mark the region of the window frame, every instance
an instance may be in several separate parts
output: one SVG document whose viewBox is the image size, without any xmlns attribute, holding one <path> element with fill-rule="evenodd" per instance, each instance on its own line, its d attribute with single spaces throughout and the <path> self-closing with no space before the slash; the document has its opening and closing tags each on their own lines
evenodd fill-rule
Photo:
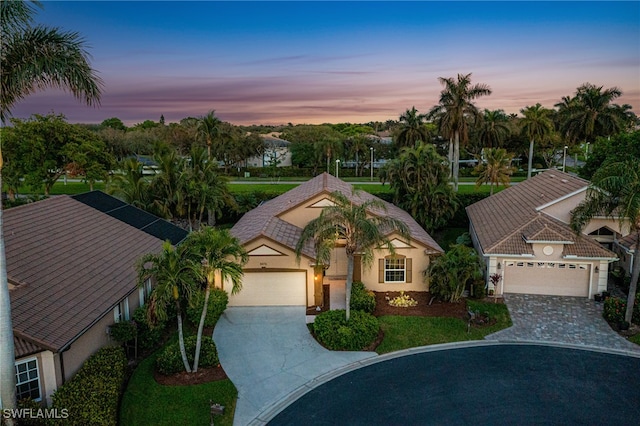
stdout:
<svg viewBox="0 0 640 426">
<path fill-rule="evenodd" d="M 23 360 L 17 361 L 14 364 L 14 369 L 16 377 L 16 396 L 18 400 L 28 397 L 31 397 L 30 393 L 21 395 L 18 389 L 19 386 L 36 381 L 37 384 L 38 398 L 31 398 L 35 401 L 38 402 L 42 400 L 42 388 L 40 378 L 39 365 L 37 357 L 31 357 Z M 21 374 L 27 373 L 27 377 L 30 371 L 34 371 L 33 369 L 29 370 L 28 363 L 32 361 L 35 362 L 35 367 L 36 377 L 32 379 L 28 377 L 27 380 L 23 382 L 20 381 L 19 376 Z M 19 365 L 26 365 L 26 369 L 24 372 L 18 373 Z"/>
<path fill-rule="evenodd" d="M 389 256 L 384 258 L 384 271 L 383 269 L 384 277 L 384 283 L 406 283 L 407 275 L 407 269 L 406 271 L 407 266 L 406 257 L 402 256 Z M 387 280 L 387 272 L 397 273 L 402 271 L 402 280 Z M 390 261 L 397 262 L 402 262 L 402 268 L 389 268 L 388 263 L 386 263 Z"/>
</svg>

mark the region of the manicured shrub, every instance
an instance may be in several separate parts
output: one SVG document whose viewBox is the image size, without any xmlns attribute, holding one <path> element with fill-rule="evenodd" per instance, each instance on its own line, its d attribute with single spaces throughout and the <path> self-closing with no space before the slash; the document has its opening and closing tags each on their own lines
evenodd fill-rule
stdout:
<svg viewBox="0 0 640 426">
<path fill-rule="evenodd" d="M 215 288 L 211 290 L 207 308 L 207 313 L 204 326 L 210 328 L 214 327 L 220 317 L 226 308 L 228 303 L 228 295 L 226 291 L 218 288 Z M 204 293 L 202 292 L 196 295 L 193 300 L 191 305 L 187 307 L 187 318 L 193 325 L 198 326 L 199 324 L 204 302 Z"/>
<path fill-rule="evenodd" d="M 169 375 L 184 371 L 184 366 L 180 352 L 179 343 L 177 340 L 165 347 L 158 356 L 156 360 L 156 368 L 158 372 L 165 375 Z M 211 337 L 203 335 L 201 343 L 201 349 L 199 361 L 199 367 L 204 367 L 217 366 L 219 363 L 217 349 Z M 185 348 L 189 365 L 193 364 L 195 349 L 197 340 L 197 336 L 190 336 L 185 338 Z"/>
<path fill-rule="evenodd" d="M 319 342 L 329 349 L 334 350 L 348 350 L 357 351 L 362 350 L 372 344 L 377 337 L 379 329 L 379 324 L 377 318 L 372 315 L 365 312 L 354 310 L 350 311 L 350 320 L 346 322 L 346 314 L 345 310 L 331 310 L 316 316 L 313 326 L 314 333 Z"/>
<path fill-rule="evenodd" d="M 137 324 L 133 321 L 120 321 L 110 326 L 109 331 L 111 337 L 117 342 L 121 343 L 125 343 L 136 338 L 137 334 Z"/>
<path fill-rule="evenodd" d="M 153 327 L 150 326 L 147 319 L 146 305 L 136 309 L 133 315 L 133 319 L 136 323 L 138 338 L 138 347 L 142 350 L 147 350 L 155 348 L 159 343 L 165 329 L 166 323 L 161 323 L 157 324 Z"/>
<path fill-rule="evenodd" d="M 627 304 L 625 299 L 613 297 L 609 297 L 604 301 L 603 318 L 612 324 L 617 325 L 623 322 L 624 320 Z M 632 323 L 640 325 L 640 291 L 636 295 L 632 317 Z"/>
<path fill-rule="evenodd" d="M 375 311 L 376 303 L 375 295 L 372 291 L 368 290 L 362 282 L 353 282 L 352 287 L 350 303 L 350 307 L 352 311 L 355 310 L 363 311 L 371 314 Z"/>
<path fill-rule="evenodd" d="M 89 357 L 73 378 L 57 389 L 53 396 L 52 408 L 56 408 L 60 410 L 64 408 L 68 410 L 68 417 L 63 424 L 80 426 L 91 425 L 116 425 L 118 421 L 118 406 L 125 379 L 127 361 L 123 347 L 106 347 L 101 349 L 95 354 Z"/>
</svg>

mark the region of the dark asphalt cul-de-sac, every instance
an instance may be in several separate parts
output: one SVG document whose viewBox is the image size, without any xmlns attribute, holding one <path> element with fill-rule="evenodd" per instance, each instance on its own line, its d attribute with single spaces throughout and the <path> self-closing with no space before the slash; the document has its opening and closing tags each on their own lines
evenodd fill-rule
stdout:
<svg viewBox="0 0 640 426">
<path fill-rule="evenodd" d="M 577 349 L 523 344 L 501 344 L 421 353 L 396 358 L 361 368 L 338 377 L 310 391 L 271 420 L 268 425 L 528 425 L 534 424 L 627 425 L 640 424 L 640 358 Z"/>
</svg>

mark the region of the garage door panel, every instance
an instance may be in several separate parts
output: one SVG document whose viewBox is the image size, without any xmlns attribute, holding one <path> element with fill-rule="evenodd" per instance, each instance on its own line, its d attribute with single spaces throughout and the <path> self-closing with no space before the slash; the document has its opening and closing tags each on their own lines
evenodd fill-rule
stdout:
<svg viewBox="0 0 640 426">
<path fill-rule="evenodd" d="M 585 264 L 542 262 L 521 262 L 505 261 L 504 292 L 511 293 L 588 297 L 590 265 Z"/>
<path fill-rule="evenodd" d="M 236 295 L 229 295 L 229 306 L 306 306 L 306 271 L 293 271 L 291 272 L 245 272 L 242 282 L 242 290 Z"/>
</svg>

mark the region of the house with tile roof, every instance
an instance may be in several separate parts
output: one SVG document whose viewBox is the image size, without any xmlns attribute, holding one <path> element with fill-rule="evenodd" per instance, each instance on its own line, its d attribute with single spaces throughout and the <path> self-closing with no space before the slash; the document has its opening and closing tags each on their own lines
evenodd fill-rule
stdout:
<svg viewBox="0 0 640 426">
<path fill-rule="evenodd" d="M 4 214 L 4 229 L 7 274 L 11 302 L 18 398 L 30 397 L 35 400 L 49 401 L 55 389 L 71 377 L 89 356 L 105 345 L 113 344 L 108 333 L 109 327 L 118 321 L 128 320 L 137 307 L 143 305 L 151 290 L 151 282 L 139 290 L 137 285 L 136 261 L 145 253 L 161 251 L 163 241 L 168 239 L 175 244 L 186 237 L 186 232 L 165 221 L 98 191 L 74 196 L 59 196 L 6 210 Z"/>
<path fill-rule="evenodd" d="M 629 234 L 629 229 L 613 219 L 604 217 L 595 217 L 585 228 L 581 234 L 574 233 L 569 226 L 572 210 L 585 199 L 589 182 L 557 170 L 549 170 L 467 207 L 467 211 L 470 221 L 470 234 L 475 247 L 484 260 L 487 278 L 496 273 L 500 278 L 495 290 L 496 294 L 513 293 L 590 297 L 607 289 L 607 277 L 610 264 L 619 259 L 611 249 L 614 243 Z"/>
<path fill-rule="evenodd" d="M 257 306 L 280 305 L 316 306 L 323 304 L 323 284 L 331 280 L 344 282 L 347 272 L 347 261 L 344 246 L 337 245 L 333 251 L 329 265 L 316 265 L 315 252 L 312 243 L 303 248 L 300 262 L 296 260 L 295 249 L 304 227 L 313 219 L 318 217 L 324 207 L 332 205 L 331 194 L 338 191 L 357 203 L 378 198 L 368 193 L 355 191 L 351 185 L 327 173 L 323 173 L 310 180 L 246 213 L 231 230 L 248 252 L 250 261 L 245 265 L 242 290 L 239 294 L 230 296 L 229 306 Z M 376 250 L 373 268 L 364 268 L 357 256 L 355 261 L 354 281 L 361 281 L 372 291 L 426 291 L 429 287 L 422 274 L 429 264 L 431 257 L 444 252 L 435 241 L 408 213 L 394 205 L 383 201 L 387 210 L 371 211 L 371 215 L 388 215 L 404 222 L 408 227 L 411 238 L 405 242 L 397 232 L 390 230 L 387 235 L 395 246 L 396 255 L 392 256 L 384 250 Z"/>
</svg>

